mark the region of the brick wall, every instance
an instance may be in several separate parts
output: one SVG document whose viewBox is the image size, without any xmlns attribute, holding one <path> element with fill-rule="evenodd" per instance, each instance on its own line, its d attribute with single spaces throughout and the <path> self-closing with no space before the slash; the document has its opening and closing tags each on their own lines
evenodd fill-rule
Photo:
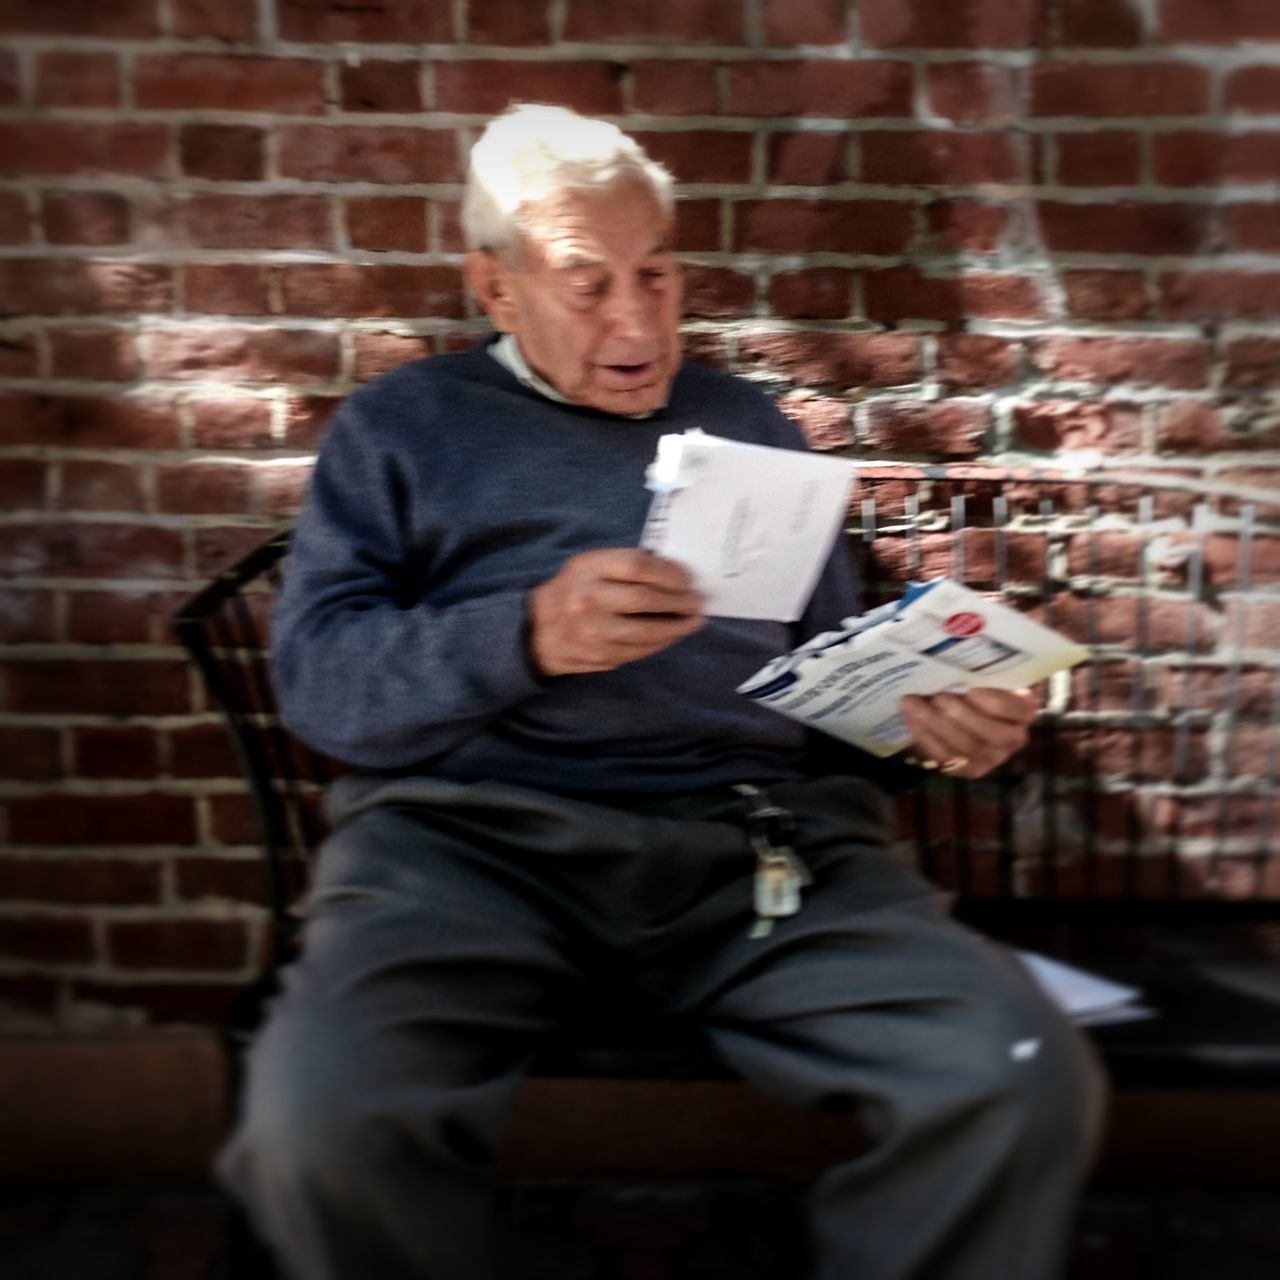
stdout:
<svg viewBox="0 0 1280 1280">
<path fill-rule="evenodd" d="M 253 857 L 223 736 L 165 627 L 175 601 L 293 512 L 328 412 L 358 382 L 419 353 L 446 350 L 485 328 L 460 290 L 457 207 L 464 152 L 486 117 L 513 99 L 558 101 L 618 119 L 681 178 L 680 245 L 688 264 L 690 353 L 765 381 L 818 444 L 870 458 L 944 459 L 1108 453 L 1275 488 L 1280 461 L 1280 4 L 1253 0 L 365 0 L 4 0 L 0 23 L 0 569 L 12 579 L 0 605 L 0 835 L 0 997 L 12 1025 L 92 1026 L 213 1017 L 261 956 Z"/>
</svg>

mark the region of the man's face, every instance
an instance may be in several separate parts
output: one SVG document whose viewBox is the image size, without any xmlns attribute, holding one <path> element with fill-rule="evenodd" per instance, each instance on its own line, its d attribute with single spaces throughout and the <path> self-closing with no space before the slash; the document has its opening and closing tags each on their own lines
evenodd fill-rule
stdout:
<svg viewBox="0 0 1280 1280">
<path fill-rule="evenodd" d="M 604 188 L 565 192 L 525 206 L 522 243 L 507 262 L 490 253 L 473 255 L 468 271 L 472 285 L 496 326 L 513 334 L 532 369 L 568 400 L 616 414 L 646 413 L 664 405 L 679 363 L 680 274 L 671 249 L 671 222 L 645 181 L 628 177 Z"/>
</svg>

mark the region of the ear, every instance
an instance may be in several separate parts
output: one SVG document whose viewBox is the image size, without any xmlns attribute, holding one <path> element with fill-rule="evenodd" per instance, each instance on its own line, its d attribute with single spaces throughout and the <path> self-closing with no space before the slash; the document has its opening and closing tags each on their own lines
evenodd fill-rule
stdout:
<svg viewBox="0 0 1280 1280">
<path fill-rule="evenodd" d="M 508 269 L 498 254 L 488 250 L 472 250 L 464 258 L 464 277 L 467 285 L 496 328 L 504 332 L 513 332 L 516 326 L 516 308 L 510 285 Z"/>
</svg>

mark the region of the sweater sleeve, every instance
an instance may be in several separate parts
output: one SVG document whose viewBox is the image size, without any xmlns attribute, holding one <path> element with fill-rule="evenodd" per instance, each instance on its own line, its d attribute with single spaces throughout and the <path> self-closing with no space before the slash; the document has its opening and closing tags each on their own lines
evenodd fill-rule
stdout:
<svg viewBox="0 0 1280 1280">
<path fill-rule="evenodd" d="M 526 650 L 526 591 L 508 591 L 439 608 L 409 599 L 406 577 L 431 549 L 406 545 L 401 476 L 391 452 L 375 444 L 376 433 L 353 401 L 346 402 L 329 428 L 290 547 L 283 587 L 274 618 L 273 677 L 284 723 L 303 741 L 329 755 L 361 768 L 392 769 L 410 766 L 446 752 L 508 708 L 544 687 Z"/>
</svg>

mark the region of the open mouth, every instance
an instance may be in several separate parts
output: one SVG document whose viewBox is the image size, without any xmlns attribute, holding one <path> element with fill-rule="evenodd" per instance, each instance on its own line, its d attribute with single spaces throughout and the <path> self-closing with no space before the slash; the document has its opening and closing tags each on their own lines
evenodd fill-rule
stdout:
<svg viewBox="0 0 1280 1280">
<path fill-rule="evenodd" d="M 636 363 L 613 363 L 605 364 L 601 367 L 610 375 L 611 380 L 630 384 L 637 383 L 642 383 L 652 378 L 656 370 L 656 361 L 651 361 Z"/>
</svg>

